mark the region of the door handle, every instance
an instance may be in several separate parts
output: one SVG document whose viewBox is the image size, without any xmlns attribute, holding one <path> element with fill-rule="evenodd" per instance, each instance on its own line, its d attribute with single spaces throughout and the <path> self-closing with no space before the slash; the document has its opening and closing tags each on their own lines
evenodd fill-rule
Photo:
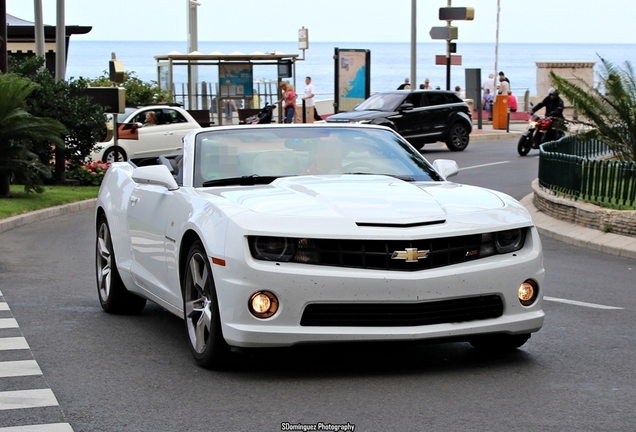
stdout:
<svg viewBox="0 0 636 432">
<path fill-rule="evenodd" d="M 166 136 L 173 135 L 173 132 L 165 132 L 164 136 L 165 135 Z"/>
<path fill-rule="evenodd" d="M 139 198 L 135 196 L 131 196 L 130 198 L 130 202 L 131 202 L 133 206 L 138 202 L 139 202 Z"/>
</svg>

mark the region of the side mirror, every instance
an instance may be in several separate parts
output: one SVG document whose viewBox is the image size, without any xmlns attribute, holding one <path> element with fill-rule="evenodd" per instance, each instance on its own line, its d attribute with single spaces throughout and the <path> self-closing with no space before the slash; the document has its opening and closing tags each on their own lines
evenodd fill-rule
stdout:
<svg viewBox="0 0 636 432">
<path fill-rule="evenodd" d="M 401 111 L 410 110 L 414 109 L 414 105 L 410 103 L 403 103 L 398 107 L 398 111 Z"/>
<path fill-rule="evenodd" d="M 438 159 L 433 162 L 433 167 L 445 180 L 455 175 L 459 172 L 459 168 L 455 160 L 442 159 Z"/>
<path fill-rule="evenodd" d="M 166 165 L 154 165 L 152 166 L 148 166 L 138 167 L 133 170 L 132 177 L 133 181 L 140 184 L 146 184 L 160 186 L 172 191 L 179 188 L 172 174 Z"/>
</svg>

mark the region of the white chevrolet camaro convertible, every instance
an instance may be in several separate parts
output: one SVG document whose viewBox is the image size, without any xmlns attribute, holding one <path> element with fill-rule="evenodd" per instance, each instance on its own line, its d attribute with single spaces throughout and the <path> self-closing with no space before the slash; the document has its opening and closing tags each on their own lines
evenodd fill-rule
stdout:
<svg viewBox="0 0 636 432">
<path fill-rule="evenodd" d="M 183 153 L 159 156 L 155 165 L 141 166 L 123 162 L 113 163 L 103 180 L 96 206 L 96 268 L 99 299 L 104 310 L 113 313 L 140 313 L 149 299 L 183 319 L 192 354 L 200 366 L 219 369 L 231 363 L 235 351 L 251 348 L 292 346 L 297 344 L 363 341 L 466 341 L 481 349 L 516 349 L 543 325 L 542 297 L 544 274 L 541 240 L 529 214 L 518 201 L 502 193 L 447 181 L 459 171 L 455 161 L 437 159 L 432 165 L 392 129 L 371 125 L 307 124 L 216 127 L 192 131 L 184 138 Z"/>
</svg>

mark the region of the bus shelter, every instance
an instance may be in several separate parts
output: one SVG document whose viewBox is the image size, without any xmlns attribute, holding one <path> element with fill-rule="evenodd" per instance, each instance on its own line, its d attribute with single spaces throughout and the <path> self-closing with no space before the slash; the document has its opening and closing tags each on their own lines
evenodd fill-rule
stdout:
<svg viewBox="0 0 636 432">
<path fill-rule="evenodd" d="M 270 53 L 254 52 L 250 54 L 235 52 L 228 54 L 217 52 L 206 54 L 195 52 L 187 54 L 176 52 L 156 56 L 158 80 L 160 88 L 168 90 L 176 101 L 180 99 L 189 111 L 202 113 L 207 110 L 213 118 L 216 111 L 220 125 L 224 124 L 222 113 L 226 107 L 235 107 L 242 104 L 241 108 L 237 108 L 239 119 L 258 111 L 262 101 L 272 103 L 277 101 L 280 97 L 279 87 L 282 79 L 294 77 L 295 87 L 295 63 L 298 55 L 276 52 Z M 255 78 L 267 75 L 270 79 L 264 81 Z M 182 80 L 180 93 L 177 78 Z M 186 69 L 185 76 L 181 67 Z"/>
</svg>

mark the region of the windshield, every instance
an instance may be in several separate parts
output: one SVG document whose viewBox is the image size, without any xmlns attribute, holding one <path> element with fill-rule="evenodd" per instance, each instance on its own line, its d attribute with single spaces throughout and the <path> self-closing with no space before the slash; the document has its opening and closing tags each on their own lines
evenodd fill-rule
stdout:
<svg viewBox="0 0 636 432">
<path fill-rule="evenodd" d="M 260 128 L 255 126 L 237 128 L 230 130 L 212 130 L 197 134 L 195 145 L 194 172 L 194 186 L 248 185 L 267 183 L 281 177 L 305 175 L 343 175 L 347 174 L 386 175 L 409 181 L 438 181 L 442 180 L 425 159 L 397 134 L 391 131 L 373 127 L 336 127 L 330 126 L 296 127 L 287 125 L 273 127 L 269 126 Z"/>
<path fill-rule="evenodd" d="M 403 94 L 393 93 L 377 93 L 364 101 L 357 106 L 353 111 L 375 110 L 389 112 L 397 111 L 397 108 L 408 94 L 408 93 Z"/>
</svg>

